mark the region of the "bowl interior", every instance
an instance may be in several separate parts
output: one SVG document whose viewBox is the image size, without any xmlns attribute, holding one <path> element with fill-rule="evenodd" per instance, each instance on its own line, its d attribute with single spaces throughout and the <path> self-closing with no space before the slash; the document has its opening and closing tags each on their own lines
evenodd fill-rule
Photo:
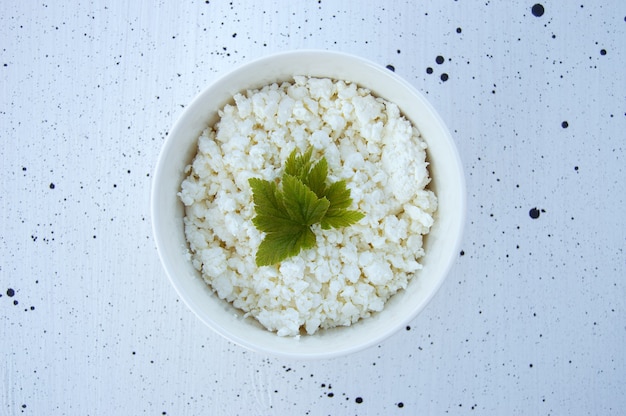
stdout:
<svg viewBox="0 0 626 416">
<path fill-rule="evenodd" d="M 203 322 L 228 339 L 249 349 L 289 358 L 326 358 L 346 354 L 375 344 L 404 326 L 420 312 L 440 287 L 457 255 L 464 225 L 465 207 L 465 183 L 460 158 L 450 134 L 441 119 L 423 96 L 409 84 L 385 68 L 360 58 L 345 54 L 325 51 L 294 51 L 263 58 L 241 67 L 221 78 L 199 94 L 185 110 L 170 132 L 160 154 L 153 180 L 152 199 L 152 217 L 155 242 L 164 267 L 179 296 Z M 197 139 L 203 129 L 217 121 L 217 111 L 230 101 L 236 93 L 276 82 L 291 80 L 295 74 L 346 80 L 367 88 L 374 94 L 397 104 L 403 113 L 420 131 L 428 146 L 427 154 L 430 165 L 431 187 L 438 197 L 439 205 L 434 224 L 425 241 L 426 255 L 420 260 L 424 267 L 412 280 L 406 290 L 399 292 L 388 301 L 383 311 L 350 326 L 320 331 L 312 336 L 280 337 L 266 330 L 252 318 L 242 319 L 242 313 L 215 295 L 191 264 L 183 228 L 184 207 L 176 195 L 185 176 L 184 169 L 192 160 L 196 152 Z"/>
</svg>

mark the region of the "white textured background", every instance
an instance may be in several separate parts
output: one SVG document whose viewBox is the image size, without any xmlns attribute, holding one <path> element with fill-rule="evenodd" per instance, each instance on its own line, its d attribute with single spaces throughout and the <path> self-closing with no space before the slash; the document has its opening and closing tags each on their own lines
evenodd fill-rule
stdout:
<svg viewBox="0 0 626 416">
<path fill-rule="evenodd" d="M 371 415 L 464 414 L 501 415 L 620 415 L 626 407 L 626 229 L 625 210 L 626 70 L 626 2 L 543 0 L 544 15 L 532 15 L 535 0 L 525 1 L 232 1 L 4 1 L 0 2 L 0 282 L 0 415 Z M 426 94 L 448 124 L 458 144 L 467 173 L 469 206 L 466 236 L 456 266 L 436 298 L 410 326 L 378 346 L 349 357 L 321 362 L 287 362 L 245 351 L 209 331 L 178 300 L 161 267 L 151 235 L 149 200 L 152 172 L 166 134 L 186 104 L 220 73 L 268 53 L 299 48 L 319 48 L 350 52 L 388 66 Z M 535 207 L 541 215 L 534 220 L 529 213 Z"/>
</svg>

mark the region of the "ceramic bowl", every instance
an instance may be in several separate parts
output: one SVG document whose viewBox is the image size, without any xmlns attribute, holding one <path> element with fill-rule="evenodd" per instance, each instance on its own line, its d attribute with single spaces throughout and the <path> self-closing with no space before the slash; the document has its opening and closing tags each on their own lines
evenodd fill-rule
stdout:
<svg viewBox="0 0 626 416">
<path fill-rule="evenodd" d="M 203 90 L 186 107 L 169 133 L 160 153 L 153 177 L 151 199 L 151 213 L 154 237 L 161 261 L 174 289 L 189 308 L 205 324 L 232 342 L 261 353 L 291 359 L 320 359 L 349 354 L 377 344 L 411 322 L 426 306 L 441 286 L 458 256 L 464 225 L 466 205 L 465 184 L 461 160 L 454 142 L 443 121 L 424 96 L 409 83 L 385 67 L 346 53 L 312 50 L 299 50 L 268 56 L 248 63 L 224 75 Z M 236 93 L 277 82 L 291 80 L 294 75 L 324 77 L 354 82 L 369 89 L 372 93 L 398 105 L 403 114 L 418 128 L 428 145 L 427 156 L 431 178 L 430 188 L 436 193 L 439 203 L 434 224 L 424 241 L 425 255 L 420 261 L 423 266 L 406 288 L 392 297 L 381 311 L 348 327 L 340 327 L 298 337 L 280 337 L 267 330 L 251 317 L 243 319 L 243 313 L 217 297 L 190 262 L 183 224 L 184 208 L 177 195 L 185 175 L 184 169 L 195 156 L 198 137 L 204 129 L 218 120 L 218 110 L 233 100 Z"/>
</svg>

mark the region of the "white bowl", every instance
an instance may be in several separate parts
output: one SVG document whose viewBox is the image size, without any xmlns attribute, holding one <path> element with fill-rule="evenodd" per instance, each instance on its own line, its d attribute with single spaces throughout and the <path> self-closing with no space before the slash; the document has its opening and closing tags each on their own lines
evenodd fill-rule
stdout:
<svg viewBox="0 0 626 416">
<path fill-rule="evenodd" d="M 204 90 L 187 106 L 169 134 L 161 151 L 153 178 L 151 209 L 154 238 L 163 265 L 173 286 L 187 306 L 208 326 L 234 343 L 258 352 L 291 359 L 330 358 L 354 352 L 379 343 L 414 319 L 424 308 L 440 287 L 458 255 L 464 225 L 466 204 L 464 175 L 460 158 L 451 135 L 441 119 L 422 94 L 405 81 L 384 67 L 360 58 L 342 53 L 312 50 L 303 50 L 277 54 L 256 60 L 226 74 Z M 299 337 L 280 337 L 267 330 L 251 317 L 243 319 L 243 314 L 228 303 L 219 299 L 205 283 L 189 259 L 183 225 L 184 207 L 176 195 L 185 176 L 184 169 L 196 154 L 197 138 L 204 129 L 218 120 L 217 111 L 231 101 L 237 92 L 258 88 L 279 81 L 291 80 L 295 74 L 346 80 L 370 89 L 372 93 L 398 105 L 402 112 L 420 131 L 428 145 L 427 156 L 430 163 L 431 188 L 437 195 L 439 205 L 434 224 L 425 241 L 425 255 L 420 261 L 424 267 L 411 281 L 406 290 L 399 292 L 388 301 L 383 310 L 348 327 L 339 327 Z"/>
</svg>

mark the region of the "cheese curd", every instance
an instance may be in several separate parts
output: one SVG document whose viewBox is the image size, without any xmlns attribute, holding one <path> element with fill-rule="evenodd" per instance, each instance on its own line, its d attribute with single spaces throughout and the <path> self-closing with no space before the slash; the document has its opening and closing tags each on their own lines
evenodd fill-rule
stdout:
<svg viewBox="0 0 626 416">
<path fill-rule="evenodd" d="M 296 336 L 338 326 L 346 326 L 383 309 L 386 300 L 405 287 L 420 269 L 419 258 L 424 254 L 423 239 L 433 225 L 438 199 L 427 187 L 429 180 L 426 145 L 416 127 L 403 117 L 396 105 L 374 96 L 368 90 L 348 82 L 297 76 L 292 81 L 234 95 L 234 104 L 227 105 L 220 111 L 218 124 L 206 129 L 199 138 L 197 155 L 187 169 L 179 196 L 185 207 L 184 225 L 192 262 L 215 293 L 280 336 Z M 353 199 L 353 207 L 366 215 L 356 224 L 340 229 L 322 230 L 318 225 L 313 227 L 317 240 L 316 246 L 273 266 L 256 267 L 255 254 L 264 235 L 251 224 L 255 211 L 248 179 L 254 177 L 271 180 L 281 177 L 284 161 L 295 148 L 302 152 L 309 147 L 313 147 L 313 160 L 326 157 L 329 169 L 329 181 L 346 180 Z"/>
</svg>

